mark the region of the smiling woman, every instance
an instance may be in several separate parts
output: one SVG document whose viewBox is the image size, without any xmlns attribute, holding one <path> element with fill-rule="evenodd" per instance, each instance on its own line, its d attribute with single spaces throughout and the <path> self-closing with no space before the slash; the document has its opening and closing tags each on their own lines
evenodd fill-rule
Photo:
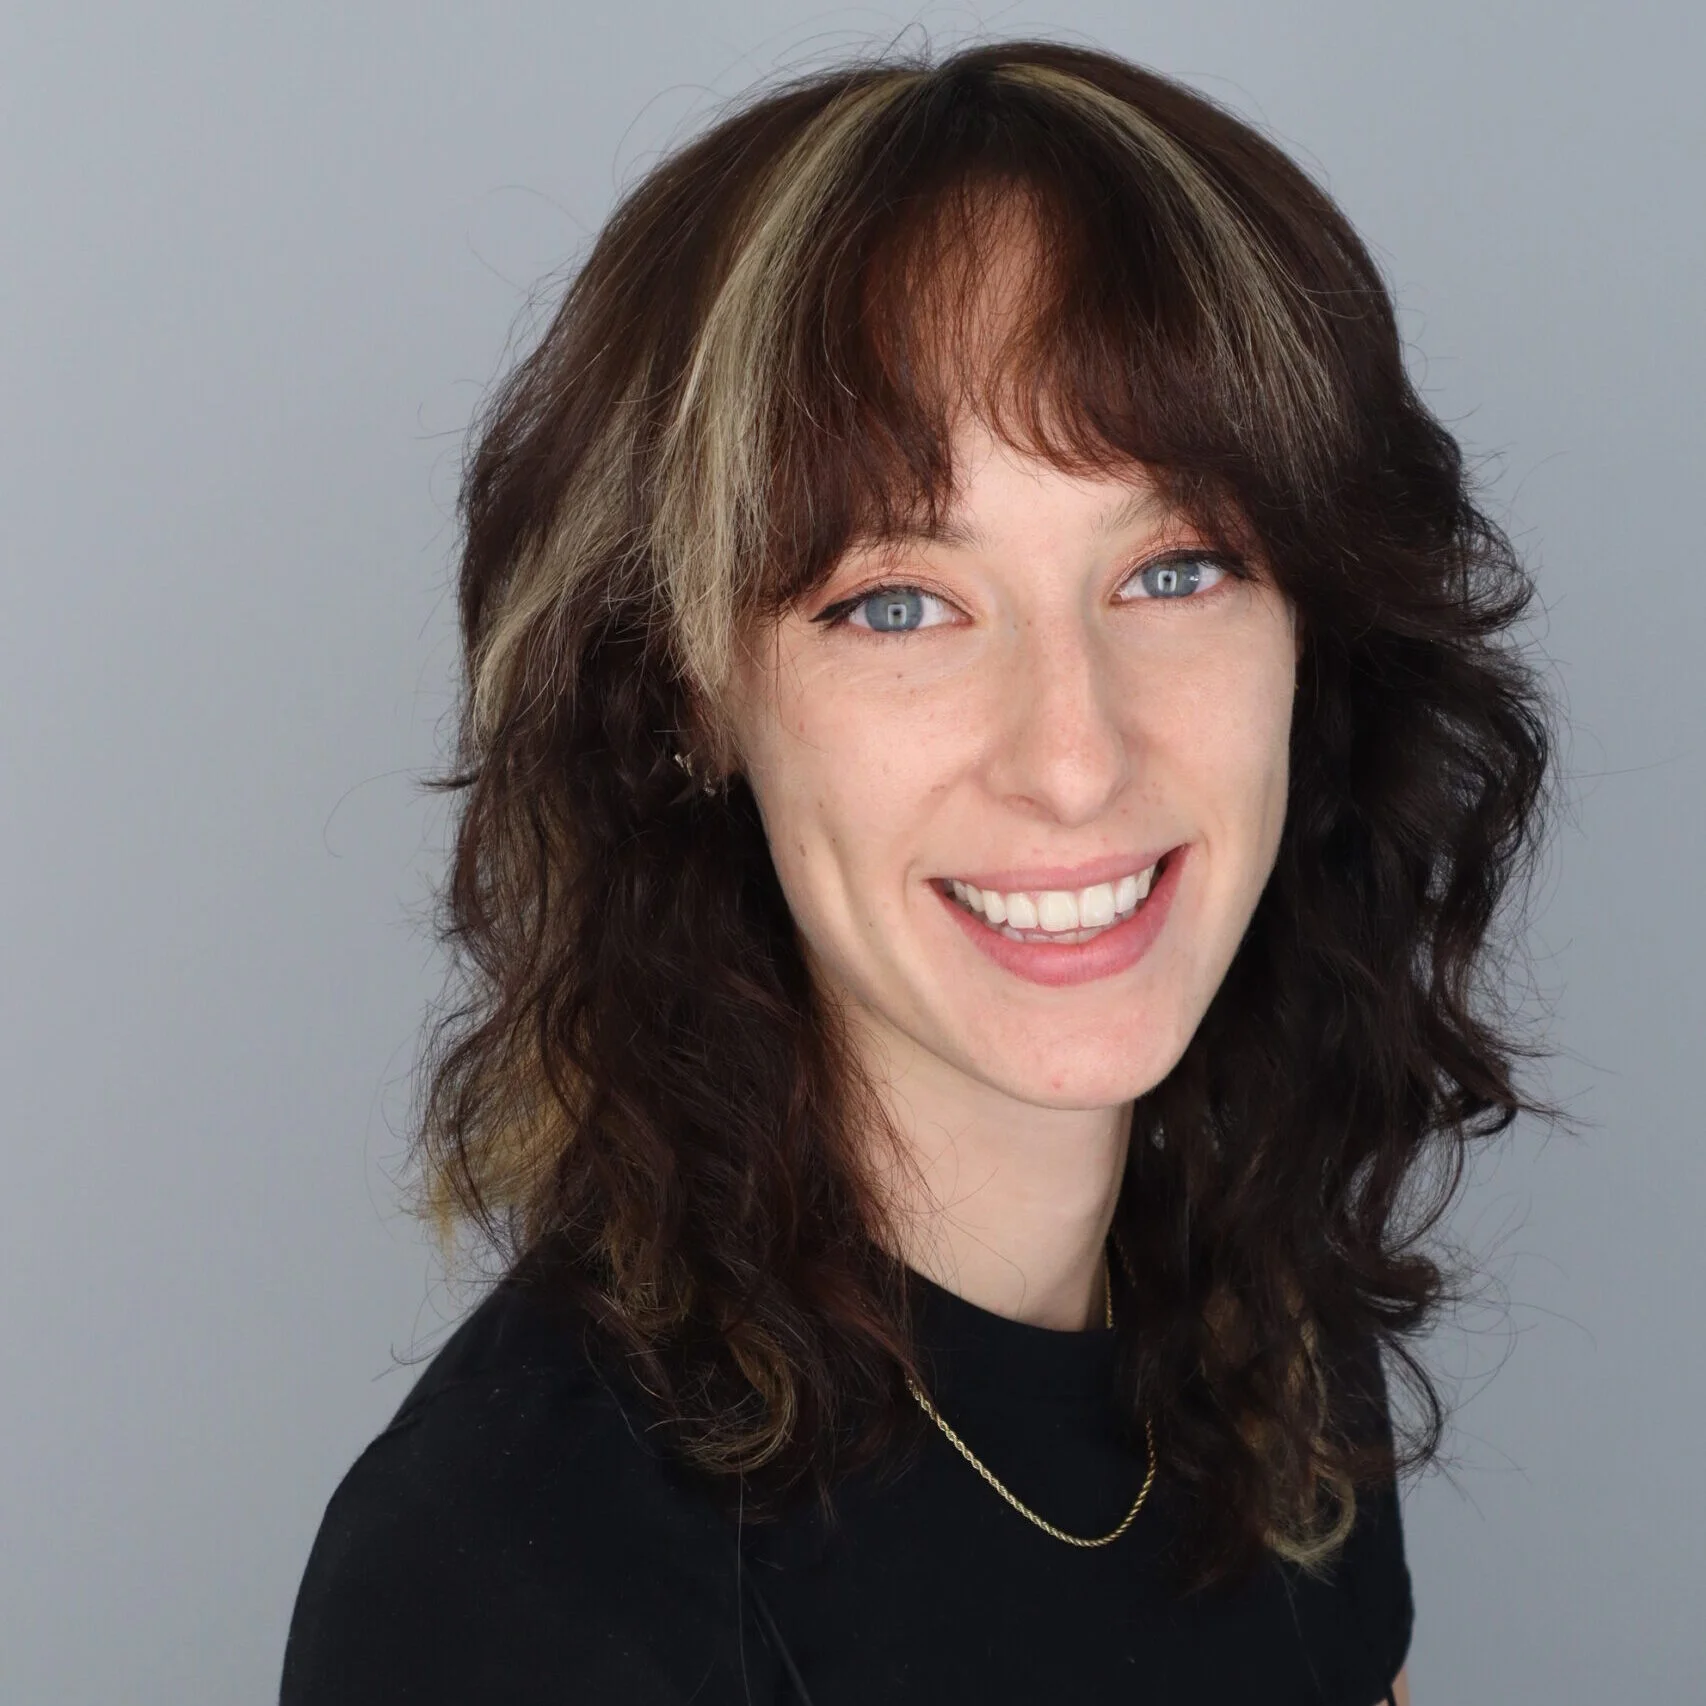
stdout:
<svg viewBox="0 0 1706 1706">
<path fill-rule="evenodd" d="M 426 1054 L 420 1202 L 449 1242 L 466 1219 L 496 1242 L 506 1269 L 332 1498 L 301 1588 L 285 1663 L 284 1701 L 878 1701 L 1402 1702 L 1412 1611 L 1396 1476 L 1436 1452 L 1444 1413 L 1414 1348 L 1449 1281 L 1420 1243 L 1452 1200 L 1467 1145 L 1543 1107 L 1514 1084 L 1517 1045 L 1485 979 L 1496 917 L 1541 844 L 1549 707 L 1507 636 L 1532 595 L 1525 571 L 1467 491 L 1458 448 L 1408 384 L 1389 295 L 1333 202 L 1268 141 L 1203 97 L 1111 55 L 1020 41 L 927 61 L 879 57 L 765 91 L 655 168 L 610 217 L 546 334 L 495 399 L 466 474 L 461 600 L 468 682 L 457 767 L 440 784 L 463 795 L 443 921 L 465 977 Z M 1406 1429 L 1388 1401 L 1388 1361 L 1419 1401 Z"/>
<path fill-rule="evenodd" d="M 951 447 L 958 478 L 954 541 L 887 547 L 877 586 L 860 549 L 841 558 L 828 591 L 851 579 L 862 589 L 769 628 L 757 659 L 736 672 L 736 737 L 792 916 L 798 921 L 819 986 L 840 991 L 891 1059 L 922 1043 L 925 1055 L 957 1065 L 931 1126 L 952 1129 L 964 1072 L 1032 1109 L 1064 1096 L 1077 1110 L 1065 1123 L 1081 1132 L 1124 1127 L 1124 1105 L 1171 1070 L 1220 983 L 1271 870 L 1283 821 L 1298 639 L 1292 607 L 1269 573 L 1181 538 L 1190 531 L 1137 466 L 1088 476 L 1065 472 L 962 422 Z M 1008 1249 L 955 1251 L 951 1267 L 1013 1260 Z M 1046 1298 L 1057 1276 L 1020 1263 L 1028 1292 Z M 929 568 L 929 587 L 888 582 L 906 565 Z M 1093 1266 L 1098 1239 L 1079 1252 L 1070 1291 Z"/>
</svg>

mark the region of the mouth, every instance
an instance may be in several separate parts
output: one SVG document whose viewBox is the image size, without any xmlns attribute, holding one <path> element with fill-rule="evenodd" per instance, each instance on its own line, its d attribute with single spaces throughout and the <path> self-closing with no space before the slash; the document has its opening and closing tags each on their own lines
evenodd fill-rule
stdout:
<svg viewBox="0 0 1706 1706">
<path fill-rule="evenodd" d="M 957 878 L 934 879 L 932 884 L 945 900 L 983 925 L 986 929 L 1013 942 L 1071 946 L 1089 942 L 1128 923 L 1150 903 L 1150 899 L 1182 849 L 1173 848 L 1146 867 L 1082 889 L 985 890 Z"/>
</svg>

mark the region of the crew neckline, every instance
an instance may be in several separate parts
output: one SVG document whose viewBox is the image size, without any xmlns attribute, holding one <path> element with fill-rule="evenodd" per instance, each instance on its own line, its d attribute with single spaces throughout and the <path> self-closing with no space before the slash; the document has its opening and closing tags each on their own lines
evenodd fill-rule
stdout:
<svg viewBox="0 0 1706 1706">
<path fill-rule="evenodd" d="M 993 1388 L 1017 1396 L 1047 1394 L 1102 1397 L 1110 1392 L 1118 1332 L 1102 1326 L 1076 1330 L 1047 1327 L 1010 1318 L 976 1305 L 915 1269 L 909 1269 L 915 1335 L 942 1388 Z M 1120 1283 L 1115 1279 L 1115 1307 L 1118 1312 Z"/>
</svg>

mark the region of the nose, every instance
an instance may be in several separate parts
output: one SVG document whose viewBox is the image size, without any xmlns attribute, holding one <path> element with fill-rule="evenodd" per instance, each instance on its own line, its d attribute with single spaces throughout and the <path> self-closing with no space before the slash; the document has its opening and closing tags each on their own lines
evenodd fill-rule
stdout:
<svg viewBox="0 0 1706 1706">
<path fill-rule="evenodd" d="M 1132 763 L 1124 692 L 1105 640 L 1079 615 L 1057 613 L 1023 619 L 997 672 L 993 744 L 986 767 L 987 783 L 998 796 L 1063 825 L 1086 825 L 1104 813 L 1126 784 Z"/>
</svg>

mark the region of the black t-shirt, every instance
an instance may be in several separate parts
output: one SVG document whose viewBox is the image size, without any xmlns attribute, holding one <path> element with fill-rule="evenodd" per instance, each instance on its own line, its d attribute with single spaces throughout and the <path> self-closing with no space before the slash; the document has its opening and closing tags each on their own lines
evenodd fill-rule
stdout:
<svg viewBox="0 0 1706 1706">
<path fill-rule="evenodd" d="M 1240 1585 L 1179 1600 L 1165 1592 L 1159 1559 L 1179 1516 L 1164 1464 L 1132 1528 L 1104 1548 L 1071 1548 L 1014 1512 L 933 1426 L 921 1457 L 896 1480 L 864 1472 L 840 1483 L 832 1529 L 809 1498 L 778 1523 L 738 1524 L 648 1434 L 643 1396 L 589 1360 L 572 1317 L 513 1277 L 494 1290 L 436 1354 L 388 1427 L 355 1462 L 330 1501 L 301 1584 L 286 1648 L 281 1706 L 475 1706 L 835 1706 L 1132 1702 L 1202 1706 L 1378 1706 L 1407 1655 L 1413 1613 L 1395 1485 L 1360 1493 L 1357 1527 L 1324 1581 L 1270 1559 Z M 1042 1329 L 989 1313 L 919 1277 L 917 1326 L 933 1401 L 975 1454 L 1030 1508 L 1071 1534 L 1106 1534 L 1131 1507 L 1146 1464 L 1116 1438 L 1108 1395 L 1115 1335 Z"/>
</svg>

